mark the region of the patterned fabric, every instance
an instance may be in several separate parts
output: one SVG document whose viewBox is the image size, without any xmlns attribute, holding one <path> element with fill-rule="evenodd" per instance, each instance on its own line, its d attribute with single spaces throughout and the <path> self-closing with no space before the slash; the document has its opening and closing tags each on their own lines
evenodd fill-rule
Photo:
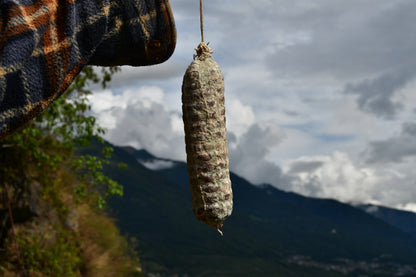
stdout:
<svg viewBox="0 0 416 277">
<path fill-rule="evenodd" d="M 170 5 L 168 0 L 0 0 L 0 138 L 21 126 L 40 112 L 64 92 L 85 65 L 149 65 L 163 62 L 169 58 L 174 50 L 176 42 L 176 31 Z"/>
</svg>

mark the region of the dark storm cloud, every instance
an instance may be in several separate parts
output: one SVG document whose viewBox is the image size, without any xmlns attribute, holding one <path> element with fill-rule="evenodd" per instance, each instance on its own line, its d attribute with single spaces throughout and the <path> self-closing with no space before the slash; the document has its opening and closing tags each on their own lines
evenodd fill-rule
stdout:
<svg viewBox="0 0 416 277">
<path fill-rule="evenodd" d="M 355 95 L 358 108 L 364 112 L 373 114 L 383 119 L 392 119 L 402 110 L 403 105 L 393 99 L 397 92 L 416 77 L 416 59 L 413 58 L 416 47 L 416 36 L 414 30 L 414 12 L 416 8 L 416 1 L 404 0 L 394 2 L 388 1 L 316 1 L 308 7 L 286 15 L 282 15 L 277 21 L 282 24 L 276 24 L 276 29 L 285 32 L 292 30 L 293 34 L 291 44 L 283 45 L 276 44 L 276 48 L 272 54 L 265 57 L 266 62 L 271 70 L 278 76 L 302 78 L 318 77 L 324 80 L 330 78 L 337 80 L 345 93 Z"/>
<path fill-rule="evenodd" d="M 416 123 L 414 122 L 410 123 L 404 123 L 402 127 L 402 133 L 416 138 Z"/>
<path fill-rule="evenodd" d="M 346 93 L 357 95 L 357 106 L 363 111 L 375 114 L 375 115 L 385 119 L 393 119 L 399 111 L 403 109 L 403 105 L 399 102 L 394 102 L 392 99 L 396 91 L 405 86 L 410 81 L 413 76 L 414 75 L 409 72 L 396 71 L 389 74 L 383 74 L 383 75 L 373 79 L 368 79 L 358 83 L 347 84 L 345 88 Z"/>
<path fill-rule="evenodd" d="M 369 147 L 365 153 L 368 163 L 380 163 L 399 162 L 403 162 L 407 158 L 416 157 L 416 122 L 403 123 L 401 133 L 393 137 L 386 140 L 374 141 L 370 143 Z"/>
<path fill-rule="evenodd" d="M 285 135 L 280 129 L 274 126 L 261 126 L 257 124 L 253 124 L 244 135 L 240 138 L 236 147 L 230 149 L 230 169 L 245 178 L 256 184 L 268 183 L 283 189 L 290 189 L 291 180 L 290 177 L 282 173 L 281 168 L 276 164 L 268 159 L 269 154 L 272 147 L 277 145 L 281 142 Z"/>
<path fill-rule="evenodd" d="M 322 161 L 297 161 L 292 164 L 290 170 L 289 168 L 288 174 L 296 174 L 306 172 L 306 173 L 314 171 L 319 168 L 324 164 Z"/>
<path fill-rule="evenodd" d="M 363 74 L 369 74 L 380 73 L 386 70 L 398 69 L 410 63 L 415 64 L 410 57 L 412 57 L 416 46 L 416 37 L 414 33 L 414 12 L 416 5 L 416 1 L 398 1 L 393 3 L 386 1 L 365 1 L 316 1 L 308 8 L 298 8 L 296 12 L 276 16 L 275 32 L 279 31 L 299 33 L 299 40 L 295 43 L 276 49 L 273 55 L 265 57 L 273 71 L 278 73 L 308 75 L 327 74 L 340 78 L 362 78 Z M 282 10 L 276 7 L 276 11 Z M 293 9 L 297 8 L 293 4 Z"/>
</svg>

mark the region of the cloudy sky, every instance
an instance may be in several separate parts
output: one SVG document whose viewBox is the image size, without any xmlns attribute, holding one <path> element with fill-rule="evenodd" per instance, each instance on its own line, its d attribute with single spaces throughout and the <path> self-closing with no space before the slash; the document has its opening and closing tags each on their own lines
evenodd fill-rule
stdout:
<svg viewBox="0 0 416 277">
<path fill-rule="evenodd" d="M 414 15 L 416 0 L 316 0 L 312 1 L 298 0 L 205 0 L 204 5 L 205 38 L 215 50 L 214 57 L 222 69 L 225 79 L 226 109 L 231 170 L 257 184 L 268 183 L 282 189 L 316 197 L 333 198 L 346 202 L 363 202 L 380 204 L 416 211 L 416 37 Z M 114 144 L 143 148 L 160 157 L 185 160 L 184 135 L 181 114 L 181 89 L 182 77 L 194 54 L 194 49 L 200 41 L 199 24 L 199 0 L 170 0 L 177 26 L 178 42 L 174 55 L 164 64 L 143 68 L 124 67 L 114 78 L 110 88 L 104 91 L 97 89 L 91 97 L 94 113 L 99 117 L 101 125 L 108 130 L 106 138 Z"/>
</svg>

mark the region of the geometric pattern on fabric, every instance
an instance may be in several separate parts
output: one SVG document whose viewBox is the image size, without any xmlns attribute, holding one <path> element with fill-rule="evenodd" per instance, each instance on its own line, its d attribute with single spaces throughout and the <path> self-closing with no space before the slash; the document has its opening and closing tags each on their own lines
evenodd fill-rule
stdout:
<svg viewBox="0 0 416 277">
<path fill-rule="evenodd" d="M 92 1 L 80 0 L 0 0 L 0 139 L 20 127 L 44 109 L 65 91 L 85 65 L 128 65 L 141 66 L 162 63 L 172 55 L 176 44 L 176 30 L 169 0 L 96 0 Z"/>
</svg>

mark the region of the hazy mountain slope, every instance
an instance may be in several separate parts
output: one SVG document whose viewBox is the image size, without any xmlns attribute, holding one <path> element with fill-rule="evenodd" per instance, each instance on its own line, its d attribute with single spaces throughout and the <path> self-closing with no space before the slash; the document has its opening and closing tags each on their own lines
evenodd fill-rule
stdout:
<svg viewBox="0 0 416 277">
<path fill-rule="evenodd" d="M 416 239 L 416 213 L 400 210 L 398 210 L 386 207 L 373 205 L 359 205 L 357 207 L 378 218 L 410 234 Z"/>
<path fill-rule="evenodd" d="M 220 237 L 214 229 L 199 222 L 193 217 L 185 163 L 171 162 L 172 167 L 154 171 L 148 169 L 136 161 L 138 157 L 147 164 L 157 160 L 148 153 L 141 151 L 126 151 L 121 148 L 116 148 L 113 157 L 114 164 L 108 168 L 107 172 L 124 186 L 125 196 L 120 199 L 114 199 L 109 202 L 118 220 L 118 224 L 121 230 L 138 238 L 142 264 L 145 271 L 183 274 L 187 273 L 191 276 L 262 276 L 303 276 L 343 276 L 339 272 L 348 272 L 353 276 L 359 272 L 368 273 L 373 270 L 372 276 L 392 276 L 400 264 L 416 265 L 416 242 L 411 236 L 388 224 L 360 210 L 333 200 L 314 199 L 280 191 L 270 186 L 258 187 L 231 173 L 234 195 L 234 214 L 224 222 L 224 237 Z M 122 161 L 128 165 L 125 171 L 116 170 L 116 163 Z M 361 268 L 351 260 L 367 260 Z M 370 262 L 377 263 L 379 269 L 371 269 Z M 339 265 L 331 270 L 328 265 Z"/>
</svg>

